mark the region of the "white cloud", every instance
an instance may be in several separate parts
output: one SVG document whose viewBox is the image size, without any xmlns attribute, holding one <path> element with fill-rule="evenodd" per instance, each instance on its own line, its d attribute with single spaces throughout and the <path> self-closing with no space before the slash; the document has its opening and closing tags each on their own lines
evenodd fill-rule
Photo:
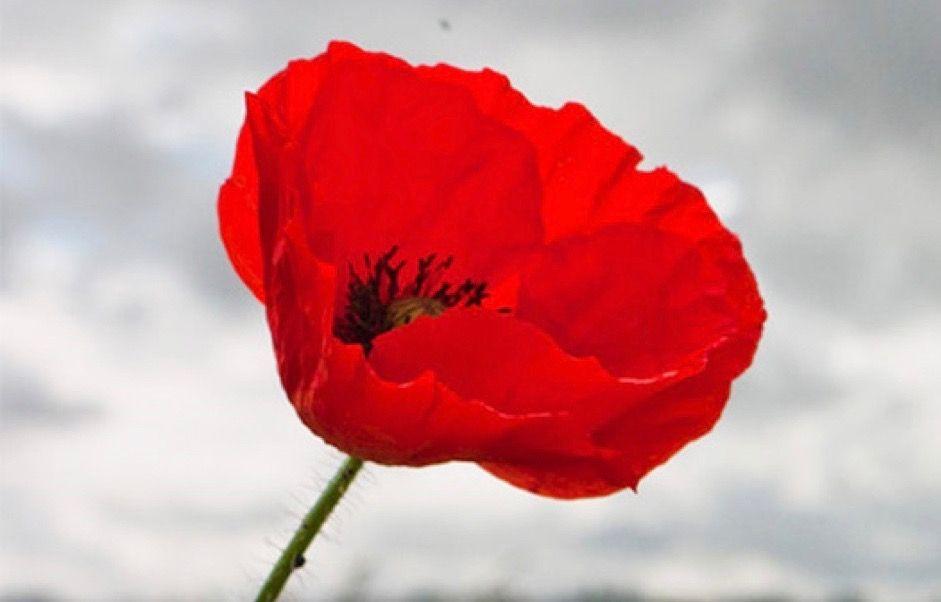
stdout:
<svg viewBox="0 0 941 602">
<path fill-rule="evenodd" d="M 67 121 L 101 114 L 109 109 L 109 95 L 93 78 L 66 70 L 5 59 L 0 72 L 0 86 L 3 108 L 24 116 L 39 126 L 51 127 Z"/>
</svg>

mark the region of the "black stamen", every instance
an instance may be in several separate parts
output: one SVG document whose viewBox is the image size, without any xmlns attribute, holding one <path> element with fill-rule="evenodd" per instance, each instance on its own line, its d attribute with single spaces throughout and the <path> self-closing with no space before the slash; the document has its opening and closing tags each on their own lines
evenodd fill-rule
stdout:
<svg viewBox="0 0 941 602">
<path fill-rule="evenodd" d="M 446 309 L 463 303 L 464 307 L 479 306 L 488 295 L 485 282 L 467 279 L 458 287 L 440 279 L 453 263 L 453 257 L 449 256 L 439 261 L 436 252 L 416 259 L 416 275 L 407 285 L 401 286 L 399 279 L 406 260 L 393 264 L 393 260 L 399 249 L 396 245 L 373 261 L 367 253 L 363 258 L 363 277 L 350 263 L 347 290 L 347 304 L 342 313 L 337 315 L 334 324 L 334 334 L 341 340 L 347 343 L 362 345 L 367 353 L 371 350 L 373 338 L 399 325 L 390 321 L 389 308 L 394 302 L 414 298 L 425 298 L 434 300 Z M 404 316 L 405 323 L 411 322 L 413 316 Z"/>
</svg>

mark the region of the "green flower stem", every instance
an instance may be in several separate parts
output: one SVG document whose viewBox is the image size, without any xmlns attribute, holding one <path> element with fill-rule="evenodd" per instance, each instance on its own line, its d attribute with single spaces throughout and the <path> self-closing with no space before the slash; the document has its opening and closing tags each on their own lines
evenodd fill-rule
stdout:
<svg viewBox="0 0 941 602">
<path fill-rule="evenodd" d="M 343 463 L 315 504 L 306 515 L 289 543 L 280 556 L 268 576 L 254 602 L 272 602 L 277 599 L 294 569 L 304 565 L 305 559 L 303 555 L 363 465 L 363 460 L 350 456 Z"/>
</svg>

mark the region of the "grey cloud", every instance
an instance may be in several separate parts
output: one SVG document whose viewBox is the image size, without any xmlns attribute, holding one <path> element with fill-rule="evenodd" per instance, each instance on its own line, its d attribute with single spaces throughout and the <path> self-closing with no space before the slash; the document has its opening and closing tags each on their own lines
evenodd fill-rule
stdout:
<svg viewBox="0 0 941 602">
<path fill-rule="evenodd" d="M 130 119 L 122 114 L 87 120 L 70 128 L 42 129 L 6 115 L 4 133 L 9 145 L 20 153 L 20 160 L 29 161 L 35 171 L 26 181 L 6 184 L 3 209 L 5 240 L 14 240 L 24 232 L 54 228 L 80 246 L 80 257 L 87 270 L 95 272 L 134 262 L 166 263 L 182 270 L 205 293 L 219 299 L 241 300 L 238 282 L 233 278 L 218 239 L 213 199 L 217 189 L 215 184 L 187 172 L 179 158 L 160 151 L 141 140 Z M 4 254 L 4 261 L 29 261 L 14 248 Z"/>
<path fill-rule="evenodd" d="M 53 429 L 64 429 L 78 426 L 90 421 L 95 421 L 103 416 L 102 407 L 90 402 L 62 399 L 52 394 L 38 376 L 19 371 L 4 362 L 0 371 L 0 430 L 9 431 L 32 427 L 43 427 Z"/>
<path fill-rule="evenodd" d="M 890 2 L 877 0 L 868 2 L 797 2 L 766 4 L 760 9 L 767 14 L 767 27 L 762 30 L 763 42 L 754 61 L 767 66 L 775 89 L 791 97 L 806 111 L 825 112 L 827 119 L 843 129 L 855 144 L 877 144 L 886 137 L 899 138 L 903 144 L 915 139 L 937 149 L 937 103 L 941 89 L 941 41 L 936 34 L 941 25 L 941 8 L 937 3 L 912 1 Z"/>
</svg>

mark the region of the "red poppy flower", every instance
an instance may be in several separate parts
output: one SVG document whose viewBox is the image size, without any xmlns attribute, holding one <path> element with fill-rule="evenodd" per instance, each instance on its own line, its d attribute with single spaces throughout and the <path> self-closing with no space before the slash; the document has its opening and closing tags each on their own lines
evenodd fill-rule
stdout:
<svg viewBox="0 0 941 602">
<path fill-rule="evenodd" d="M 363 51 L 347 43 L 332 43 L 323 55 L 291 63 L 247 99 L 248 116 L 238 142 L 233 174 L 222 187 L 218 205 L 223 240 L 238 274 L 265 305 L 283 386 L 303 422 L 325 441 L 355 456 L 381 463 L 418 466 L 452 460 L 473 461 L 500 478 L 536 493 L 563 498 L 602 495 L 628 487 L 714 425 L 729 395 L 730 384 L 751 362 L 766 313 L 737 238 L 723 227 L 698 190 L 665 169 L 638 171 L 639 152 L 605 129 L 582 105 L 570 103 L 557 110 L 534 106 L 494 71 L 470 72 L 445 65 L 413 67 L 389 55 Z"/>
</svg>

